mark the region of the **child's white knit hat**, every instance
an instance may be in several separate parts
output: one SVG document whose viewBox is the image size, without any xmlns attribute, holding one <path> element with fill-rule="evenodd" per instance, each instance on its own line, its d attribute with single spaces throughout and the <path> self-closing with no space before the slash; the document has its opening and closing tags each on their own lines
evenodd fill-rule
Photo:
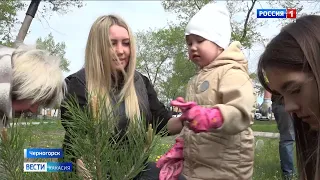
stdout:
<svg viewBox="0 0 320 180">
<path fill-rule="evenodd" d="M 185 31 L 185 35 L 195 34 L 204 38 L 212 42 L 225 49 L 229 46 L 231 37 L 231 29 L 229 12 L 225 6 L 218 5 L 212 2 L 207 4 L 203 7 L 192 17 L 187 26 Z"/>
</svg>

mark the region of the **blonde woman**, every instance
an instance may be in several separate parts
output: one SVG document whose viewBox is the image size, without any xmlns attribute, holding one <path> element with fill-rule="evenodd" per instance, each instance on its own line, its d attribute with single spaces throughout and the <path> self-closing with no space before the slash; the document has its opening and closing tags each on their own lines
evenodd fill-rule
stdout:
<svg viewBox="0 0 320 180">
<path fill-rule="evenodd" d="M 136 52 L 134 39 L 131 31 L 125 21 L 119 17 L 114 15 L 100 16 L 93 24 L 88 37 L 85 53 L 85 63 L 84 68 L 73 74 L 67 77 L 68 91 L 68 95 L 75 95 L 80 106 L 86 106 L 88 102 L 86 97 L 88 92 L 107 95 L 106 100 L 112 105 L 120 103 L 118 111 L 119 118 L 118 128 L 123 131 L 129 124 L 129 119 L 145 114 L 147 121 L 160 120 L 157 131 L 163 128 L 171 117 L 171 114 L 158 99 L 155 91 L 148 78 L 136 71 Z M 66 133 L 64 147 L 68 151 L 65 153 L 72 153 L 72 149 L 66 145 L 71 142 L 68 133 Z M 146 179 L 153 179 L 152 175 L 154 174 L 154 179 L 158 179 L 158 172 L 152 172 L 148 171 Z M 149 165 L 148 169 L 155 167 L 154 163 Z M 68 126 L 64 125 L 67 132 Z M 62 108 L 62 114 L 66 111 Z"/>
<path fill-rule="evenodd" d="M 60 68 L 60 58 L 52 56 L 47 51 L 36 49 L 30 46 L 21 45 L 18 49 L 11 48 L 4 46 L 0 46 L 0 121 L 0 128 L 8 126 L 8 120 L 12 118 L 12 111 L 27 111 L 36 112 L 39 105 L 42 105 L 48 107 L 60 104 L 63 98 L 66 85 L 63 79 L 63 74 Z"/>
</svg>

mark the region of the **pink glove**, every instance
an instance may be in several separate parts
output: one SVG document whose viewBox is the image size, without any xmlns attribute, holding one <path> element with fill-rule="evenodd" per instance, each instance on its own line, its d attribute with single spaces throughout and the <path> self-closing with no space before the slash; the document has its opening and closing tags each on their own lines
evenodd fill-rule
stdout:
<svg viewBox="0 0 320 180">
<path fill-rule="evenodd" d="M 171 105 L 180 108 L 183 113 L 187 111 L 193 107 L 197 105 L 197 103 L 195 102 L 185 102 L 185 101 L 182 97 L 178 97 L 177 99 L 176 97 L 176 100 L 171 101 Z"/>
<path fill-rule="evenodd" d="M 157 161 L 156 166 L 161 169 L 160 172 L 159 176 L 159 180 L 177 180 L 182 171 L 183 167 L 183 139 L 178 137 L 176 140 L 176 142 L 170 150 Z"/>
<path fill-rule="evenodd" d="M 208 132 L 210 129 L 215 128 L 215 129 L 221 127 L 223 123 L 223 120 L 222 115 L 219 109 L 217 108 L 206 108 L 199 106 L 194 102 L 184 102 L 183 98 L 176 98 L 178 99 L 172 101 L 171 104 L 172 106 L 176 106 L 180 108 L 181 109 L 183 113 L 180 117 L 181 120 L 185 120 L 190 122 L 189 128 L 192 130 L 197 133 L 202 132 Z"/>
</svg>

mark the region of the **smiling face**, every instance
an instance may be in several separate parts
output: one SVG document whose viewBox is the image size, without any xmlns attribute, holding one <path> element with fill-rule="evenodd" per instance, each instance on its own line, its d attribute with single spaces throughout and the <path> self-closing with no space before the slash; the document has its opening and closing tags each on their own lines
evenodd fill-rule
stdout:
<svg viewBox="0 0 320 180">
<path fill-rule="evenodd" d="M 118 70 L 125 69 L 127 66 L 129 62 L 131 50 L 130 52 L 130 40 L 128 31 L 124 28 L 120 26 L 116 25 L 112 25 L 109 30 L 109 35 L 113 48 L 113 49 L 119 60 L 118 62 L 116 59 L 114 59 L 112 64 L 112 68 Z"/>
<path fill-rule="evenodd" d="M 320 115 L 319 111 L 318 90 L 317 84 L 313 76 L 313 75 L 300 71 L 284 69 L 285 68 L 276 68 L 268 68 L 265 70 L 269 83 L 269 87 L 283 96 L 285 104 L 285 108 L 287 112 L 291 113 L 295 113 L 301 120 L 309 124 L 312 130 L 319 130 L 319 121 Z"/>
<path fill-rule="evenodd" d="M 197 35 L 192 34 L 186 36 L 186 40 L 188 47 L 188 51 L 189 59 L 193 61 L 196 65 L 202 68 L 208 65 L 214 60 L 218 57 L 218 55 L 222 53 L 223 49 L 214 43 L 202 37 Z"/>
</svg>

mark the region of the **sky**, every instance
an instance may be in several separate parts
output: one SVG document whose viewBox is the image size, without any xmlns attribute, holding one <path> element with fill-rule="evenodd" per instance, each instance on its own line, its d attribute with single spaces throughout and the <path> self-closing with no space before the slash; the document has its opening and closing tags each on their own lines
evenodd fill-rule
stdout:
<svg viewBox="0 0 320 180">
<path fill-rule="evenodd" d="M 87 39 L 90 28 L 93 23 L 99 16 L 113 13 L 121 16 L 129 25 L 134 32 L 141 30 L 146 30 L 150 28 L 157 28 L 166 27 L 168 21 L 175 20 L 175 16 L 165 12 L 164 11 L 159 1 L 85 1 L 85 6 L 79 9 L 77 8 L 72 8 L 72 12 L 64 15 L 60 15 L 55 13 L 47 21 L 42 18 L 35 18 L 32 23 L 30 29 L 30 33 L 26 36 L 25 43 L 28 44 L 34 44 L 37 38 L 41 37 L 45 37 L 50 33 L 52 33 L 56 42 L 65 42 L 66 46 L 66 57 L 70 62 L 70 72 L 64 74 L 67 75 L 74 73 L 82 67 L 84 62 L 84 52 Z M 19 19 L 22 21 L 25 15 L 24 12 L 19 14 Z"/>
<path fill-rule="evenodd" d="M 70 72 L 63 74 L 66 76 L 79 70 L 83 66 L 84 60 L 84 53 L 87 37 L 91 26 L 98 16 L 109 14 L 116 14 L 121 16 L 129 25 L 134 32 L 151 29 L 167 27 L 168 22 L 172 21 L 176 22 L 176 15 L 164 11 L 160 1 L 85 1 L 85 6 L 81 8 L 70 8 L 71 12 L 61 15 L 53 13 L 51 17 L 47 17 L 44 19 L 36 16 L 31 25 L 30 32 L 26 37 L 25 42 L 27 44 L 34 44 L 39 37 L 45 37 L 50 33 L 52 33 L 56 42 L 65 42 L 66 46 L 66 53 L 65 57 L 70 61 L 70 67 L 69 65 Z M 249 62 L 249 68 L 251 72 L 255 70 L 257 61 L 257 59 L 263 51 L 263 45 L 256 45 L 249 51 L 244 52 Z M 265 37 L 270 38 L 279 32 L 280 27 L 276 27 L 271 22 L 267 29 L 262 29 L 260 30 Z M 18 19 L 22 22 L 25 16 L 25 12 L 20 12 L 18 15 Z M 256 7 L 261 8 L 261 4 Z M 39 8 L 44 4 L 42 3 Z M 259 101 L 262 101 L 260 97 Z"/>
<path fill-rule="evenodd" d="M 70 72 L 64 74 L 66 76 L 75 72 L 83 66 L 84 49 L 89 31 L 92 24 L 99 16 L 113 13 L 119 15 L 124 18 L 134 32 L 141 30 L 143 30 L 167 27 L 168 21 L 177 22 L 176 15 L 164 11 L 160 1 L 85 1 L 85 6 L 81 8 L 70 8 L 71 12 L 61 15 L 53 12 L 52 17 L 40 18 L 38 13 L 32 23 L 30 29 L 30 33 L 26 36 L 25 43 L 28 44 L 34 44 L 39 37 L 45 37 L 50 33 L 52 33 L 56 42 L 65 42 L 66 46 L 66 57 L 70 62 Z M 249 61 L 253 61 L 249 65 L 252 70 L 255 68 L 256 60 L 263 50 L 263 46 L 255 46 L 250 51 L 245 53 Z M 278 28 L 271 28 L 267 31 L 262 29 L 264 35 L 272 36 L 278 32 Z M 18 16 L 19 21 L 23 21 L 26 12 L 20 12 Z"/>
</svg>

